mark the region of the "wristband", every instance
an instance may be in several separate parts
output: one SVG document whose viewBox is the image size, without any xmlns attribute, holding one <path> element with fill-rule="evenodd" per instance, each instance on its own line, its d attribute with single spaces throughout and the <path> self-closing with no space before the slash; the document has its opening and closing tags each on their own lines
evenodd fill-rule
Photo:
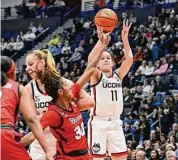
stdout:
<svg viewBox="0 0 178 160">
<path fill-rule="evenodd" d="M 76 99 L 78 96 L 79 91 L 80 93 L 81 88 L 79 84 L 77 83 L 75 83 L 72 87 L 73 98 Z"/>
</svg>

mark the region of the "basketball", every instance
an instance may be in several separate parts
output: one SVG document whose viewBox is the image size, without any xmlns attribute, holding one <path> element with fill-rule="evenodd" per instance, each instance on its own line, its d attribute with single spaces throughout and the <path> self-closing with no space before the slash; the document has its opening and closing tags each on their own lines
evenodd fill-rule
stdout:
<svg viewBox="0 0 178 160">
<path fill-rule="evenodd" d="M 98 27 L 103 27 L 103 31 L 106 33 L 111 32 L 114 30 L 118 23 L 118 18 L 116 14 L 113 10 L 109 9 L 103 9 L 99 11 L 98 11 L 94 19 L 95 25 Z"/>
</svg>

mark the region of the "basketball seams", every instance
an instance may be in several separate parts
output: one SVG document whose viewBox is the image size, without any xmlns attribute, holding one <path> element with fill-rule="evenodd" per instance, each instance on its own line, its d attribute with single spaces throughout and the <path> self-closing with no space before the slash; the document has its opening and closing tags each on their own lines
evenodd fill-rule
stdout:
<svg viewBox="0 0 178 160">
<path fill-rule="evenodd" d="M 98 18 L 108 19 L 116 22 L 117 21 L 118 21 L 117 17 L 115 17 L 116 19 L 111 18 L 103 16 L 95 16 L 95 19 Z"/>
<path fill-rule="evenodd" d="M 95 19 L 95 23 L 95 24 L 101 27 L 111 27 L 117 25 L 115 20 L 109 18 L 103 17 L 98 17 L 99 18 L 108 19 L 113 21 L 114 23 L 111 25 L 105 25 L 103 26 L 102 24 L 98 24 L 96 21 Z M 96 20 L 97 17 L 95 18 Z"/>
</svg>

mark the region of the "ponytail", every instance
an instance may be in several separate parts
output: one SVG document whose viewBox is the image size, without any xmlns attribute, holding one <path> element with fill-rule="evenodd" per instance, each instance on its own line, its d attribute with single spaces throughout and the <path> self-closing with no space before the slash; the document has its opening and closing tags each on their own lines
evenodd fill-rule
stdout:
<svg viewBox="0 0 178 160">
<path fill-rule="evenodd" d="M 5 72 L 1 70 L 0 72 L 1 76 L 1 86 L 7 85 L 6 84 L 8 80 L 8 78 Z"/>
<path fill-rule="evenodd" d="M 53 71 L 51 72 L 56 72 L 57 73 L 55 66 L 55 62 L 53 57 L 51 53 L 50 54 L 49 50 L 46 49 L 41 51 L 46 55 L 46 62 L 47 68 L 49 68 L 49 70 Z"/>
</svg>

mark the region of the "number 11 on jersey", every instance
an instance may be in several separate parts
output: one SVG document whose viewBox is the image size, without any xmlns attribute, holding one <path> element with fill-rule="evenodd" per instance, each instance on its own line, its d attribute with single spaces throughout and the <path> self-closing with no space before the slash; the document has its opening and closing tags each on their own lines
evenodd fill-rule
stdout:
<svg viewBox="0 0 178 160">
<path fill-rule="evenodd" d="M 111 90 L 112 97 L 112 101 L 117 101 L 117 90 Z"/>
</svg>

